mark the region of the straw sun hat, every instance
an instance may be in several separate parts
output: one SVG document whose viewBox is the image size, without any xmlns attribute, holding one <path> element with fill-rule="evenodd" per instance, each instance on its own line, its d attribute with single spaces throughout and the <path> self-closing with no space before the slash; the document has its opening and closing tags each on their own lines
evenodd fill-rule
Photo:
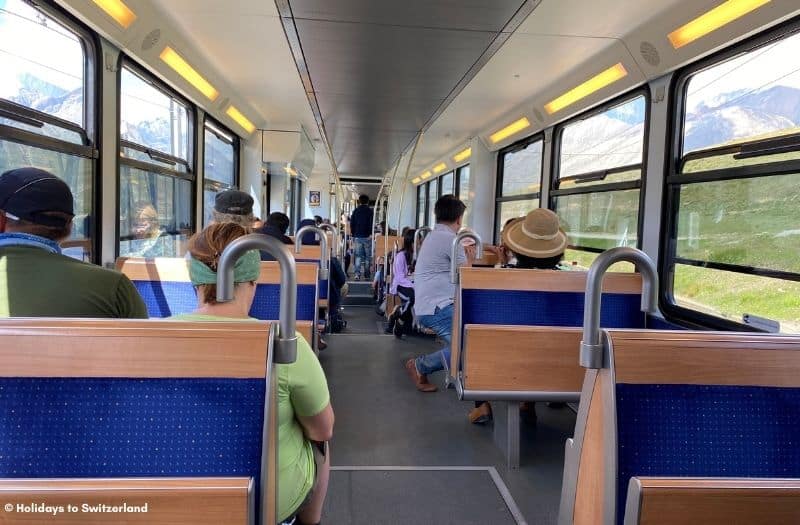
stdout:
<svg viewBox="0 0 800 525">
<path fill-rule="evenodd" d="M 523 218 L 519 218 L 505 227 L 502 233 L 502 239 L 505 246 L 513 252 L 532 258 L 549 258 L 562 254 L 567 246 L 567 235 L 560 229 L 558 216 L 550 210 L 538 208 L 531 211 Z"/>
</svg>

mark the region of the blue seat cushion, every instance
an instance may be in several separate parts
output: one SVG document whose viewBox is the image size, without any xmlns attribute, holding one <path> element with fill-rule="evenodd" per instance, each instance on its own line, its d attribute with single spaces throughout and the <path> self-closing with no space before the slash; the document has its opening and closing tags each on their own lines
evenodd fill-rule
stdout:
<svg viewBox="0 0 800 525">
<path fill-rule="evenodd" d="M 319 279 L 319 299 L 328 299 L 328 280 Z M 321 261 L 318 259 L 296 259 L 296 262 L 301 263 L 299 262 L 310 263 L 315 263 L 321 267 Z"/>
<path fill-rule="evenodd" d="M 0 478 L 178 476 L 251 476 L 259 480 L 265 386 L 263 379 L 141 379 L 109 378 L 0 378 Z"/>
<path fill-rule="evenodd" d="M 569 292 L 464 289 L 461 296 L 462 324 L 496 324 L 575 327 L 583 325 L 584 293 Z M 606 293 L 602 295 L 601 312 L 601 326 L 605 328 L 644 328 L 645 316 L 640 310 L 641 296 L 637 294 L 622 294 Z"/>
<path fill-rule="evenodd" d="M 188 282 L 158 281 L 134 281 L 135 286 L 147 306 L 149 318 L 165 318 L 174 315 L 189 313 L 197 309 L 197 296 L 193 285 Z M 275 320 L 279 318 L 280 286 L 276 284 L 263 284 L 258 284 L 253 305 L 249 314 L 255 318 L 265 320 Z M 313 320 L 316 312 L 315 295 L 315 287 L 311 285 L 298 285 L 297 292 L 297 320 Z"/>
<path fill-rule="evenodd" d="M 629 480 L 632 476 L 715 477 L 763 477 L 800 478 L 800 389 L 792 388 L 708 385 L 661 385 L 617 384 L 616 388 L 618 447 L 617 522 L 622 524 Z"/>
</svg>

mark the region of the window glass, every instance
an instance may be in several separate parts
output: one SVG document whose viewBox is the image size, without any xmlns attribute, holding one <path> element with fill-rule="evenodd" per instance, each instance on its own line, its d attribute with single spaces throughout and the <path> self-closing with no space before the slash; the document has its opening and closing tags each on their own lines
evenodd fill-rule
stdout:
<svg viewBox="0 0 800 525">
<path fill-rule="evenodd" d="M 502 171 L 502 182 L 499 197 L 507 197 L 537 193 L 540 191 L 542 163 L 543 140 L 537 140 L 520 149 L 514 149 L 501 153 Z"/>
<path fill-rule="evenodd" d="M 230 187 L 235 185 L 235 158 L 236 152 L 233 137 L 227 135 L 223 132 L 211 126 L 207 122 L 204 132 L 204 175 L 205 179 L 211 180 L 222 183 Z"/>
<path fill-rule="evenodd" d="M 454 194 L 455 190 L 454 183 L 454 172 L 449 172 L 441 177 L 439 180 L 441 187 L 441 195 Z"/>
<path fill-rule="evenodd" d="M 466 225 L 469 224 L 468 219 L 471 211 L 470 206 L 471 208 L 470 178 L 470 165 L 465 165 L 457 170 L 458 184 L 458 198 L 465 204 L 466 208 L 462 222 Z"/>
<path fill-rule="evenodd" d="M 641 165 L 643 157 L 646 110 L 646 98 L 641 95 L 621 103 L 602 112 L 576 121 L 565 126 L 562 131 L 560 145 L 560 159 L 558 188 L 564 188 L 576 185 L 582 186 L 636 180 L 641 178 Z M 603 170 L 615 170 L 611 173 L 603 174 Z M 590 173 L 591 177 L 579 177 Z M 636 166 L 631 169 L 623 169 L 630 166 Z"/>
<path fill-rule="evenodd" d="M 82 260 L 91 260 L 91 239 L 93 232 L 93 163 L 90 159 L 44 149 L 0 139 L 0 173 L 20 167 L 37 167 L 50 172 L 67 182 L 73 194 L 75 216 L 71 235 L 64 250 L 66 254 Z"/>
<path fill-rule="evenodd" d="M 676 264 L 674 268 L 673 294 L 676 303 L 683 307 L 740 323 L 745 322 L 745 315 L 753 315 L 779 322 L 780 331 L 786 333 L 800 333 L 800 282 L 784 281 L 766 277 L 690 265 Z"/>
<path fill-rule="evenodd" d="M 425 211 L 426 201 L 426 193 L 425 191 L 426 185 L 421 185 L 417 187 L 417 226 L 419 227 L 425 225 L 425 221 L 426 215 Z"/>
<path fill-rule="evenodd" d="M 22 0 L 0 0 L 0 92 L 0 97 L 23 106 L 64 120 L 80 126 L 84 126 L 85 82 L 85 60 L 82 42 L 72 31 Z M 0 118 L 0 123 L 8 124 L 8 120 Z M 46 130 L 37 132 L 50 134 Z"/>
<path fill-rule="evenodd" d="M 509 201 L 498 203 L 498 218 L 496 226 L 496 238 L 498 242 L 501 240 L 500 234 L 506 222 L 510 219 L 524 216 L 534 209 L 539 207 L 539 198 L 534 199 Z"/>
<path fill-rule="evenodd" d="M 800 173 L 776 176 L 713 181 L 681 186 L 677 222 L 678 228 L 677 257 L 688 259 L 791 272 L 800 274 L 800 209 Z"/>
<path fill-rule="evenodd" d="M 436 224 L 435 215 L 435 204 L 438 199 L 438 179 L 433 179 L 428 184 L 428 220 L 427 225 L 432 227 Z"/>
<path fill-rule="evenodd" d="M 186 243 L 192 232 L 192 185 L 190 181 L 171 176 L 146 171 L 122 164 L 120 168 L 120 255 L 140 257 L 179 257 L 185 253 Z"/>
<path fill-rule="evenodd" d="M 121 112 L 120 133 L 121 139 L 188 161 L 189 157 L 189 140 L 191 133 L 187 107 L 180 101 L 154 86 L 152 82 L 147 81 L 127 67 L 123 67 L 121 73 L 120 104 Z"/>
<path fill-rule="evenodd" d="M 562 227 L 569 237 L 569 245 L 577 247 L 604 250 L 619 246 L 637 247 L 639 189 L 630 190 L 587 193 L 560 196 L 556 198 L 556 211 L 560 218 Z"/>
<path fill-rule="evenodd" d="M 685 101 L 685 119 L 682 136 L 684 153 L 776 137 L 800 132 L 800 71 L 800 34 L 795 34 L 696 73 L 688 82 Z M 730 154 L 723 154 L 687 165 L 684 171 L 698 171 L 777 160 L 799 159 L 800 152 L 778 154 L 766 159 L 757 157 L 737 160 Z"/>
</svg>

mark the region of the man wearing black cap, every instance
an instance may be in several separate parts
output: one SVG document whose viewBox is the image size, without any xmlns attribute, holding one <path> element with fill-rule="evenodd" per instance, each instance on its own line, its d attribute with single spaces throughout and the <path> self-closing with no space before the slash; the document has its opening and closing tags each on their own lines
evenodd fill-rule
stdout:
<svg viewBox="0 0 800 525">
<path fill-rule="evenodd" d="M 74 214 L 72 194 L 67 184 L 48 172 L 34 168 L 23 168 L 8 171 L 0 175 L 0 317 L 73 317 L 106 318 L 147 318 L 147 308 L 130 280 L 121 273 L 92 265 L 62 255 L 59 243 L 70 236 Z"/>
<path fill-rule="evenodd" d="M 253 212 L 254 199 L 247 193 L 237 190 L 226 190 L 216 194 L 214 207 L 212 211 L 212 218 L 213 222 L 220 223 L 234 222 L 250 230 L 255 220 Z"/>
</svg>

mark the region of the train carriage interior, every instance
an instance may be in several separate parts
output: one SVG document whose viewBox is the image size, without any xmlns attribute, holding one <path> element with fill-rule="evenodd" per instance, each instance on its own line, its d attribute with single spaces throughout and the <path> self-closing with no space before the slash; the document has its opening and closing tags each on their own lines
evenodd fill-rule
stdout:
<svg viewBox="0 0 800 525">
<path fill-rule="evenodd" d="M 494 524 L 800 524 L 800 113 L 800 2 L 790 0 L 0 0 L 0 416 L 0 523 Z"/>
</svg>

